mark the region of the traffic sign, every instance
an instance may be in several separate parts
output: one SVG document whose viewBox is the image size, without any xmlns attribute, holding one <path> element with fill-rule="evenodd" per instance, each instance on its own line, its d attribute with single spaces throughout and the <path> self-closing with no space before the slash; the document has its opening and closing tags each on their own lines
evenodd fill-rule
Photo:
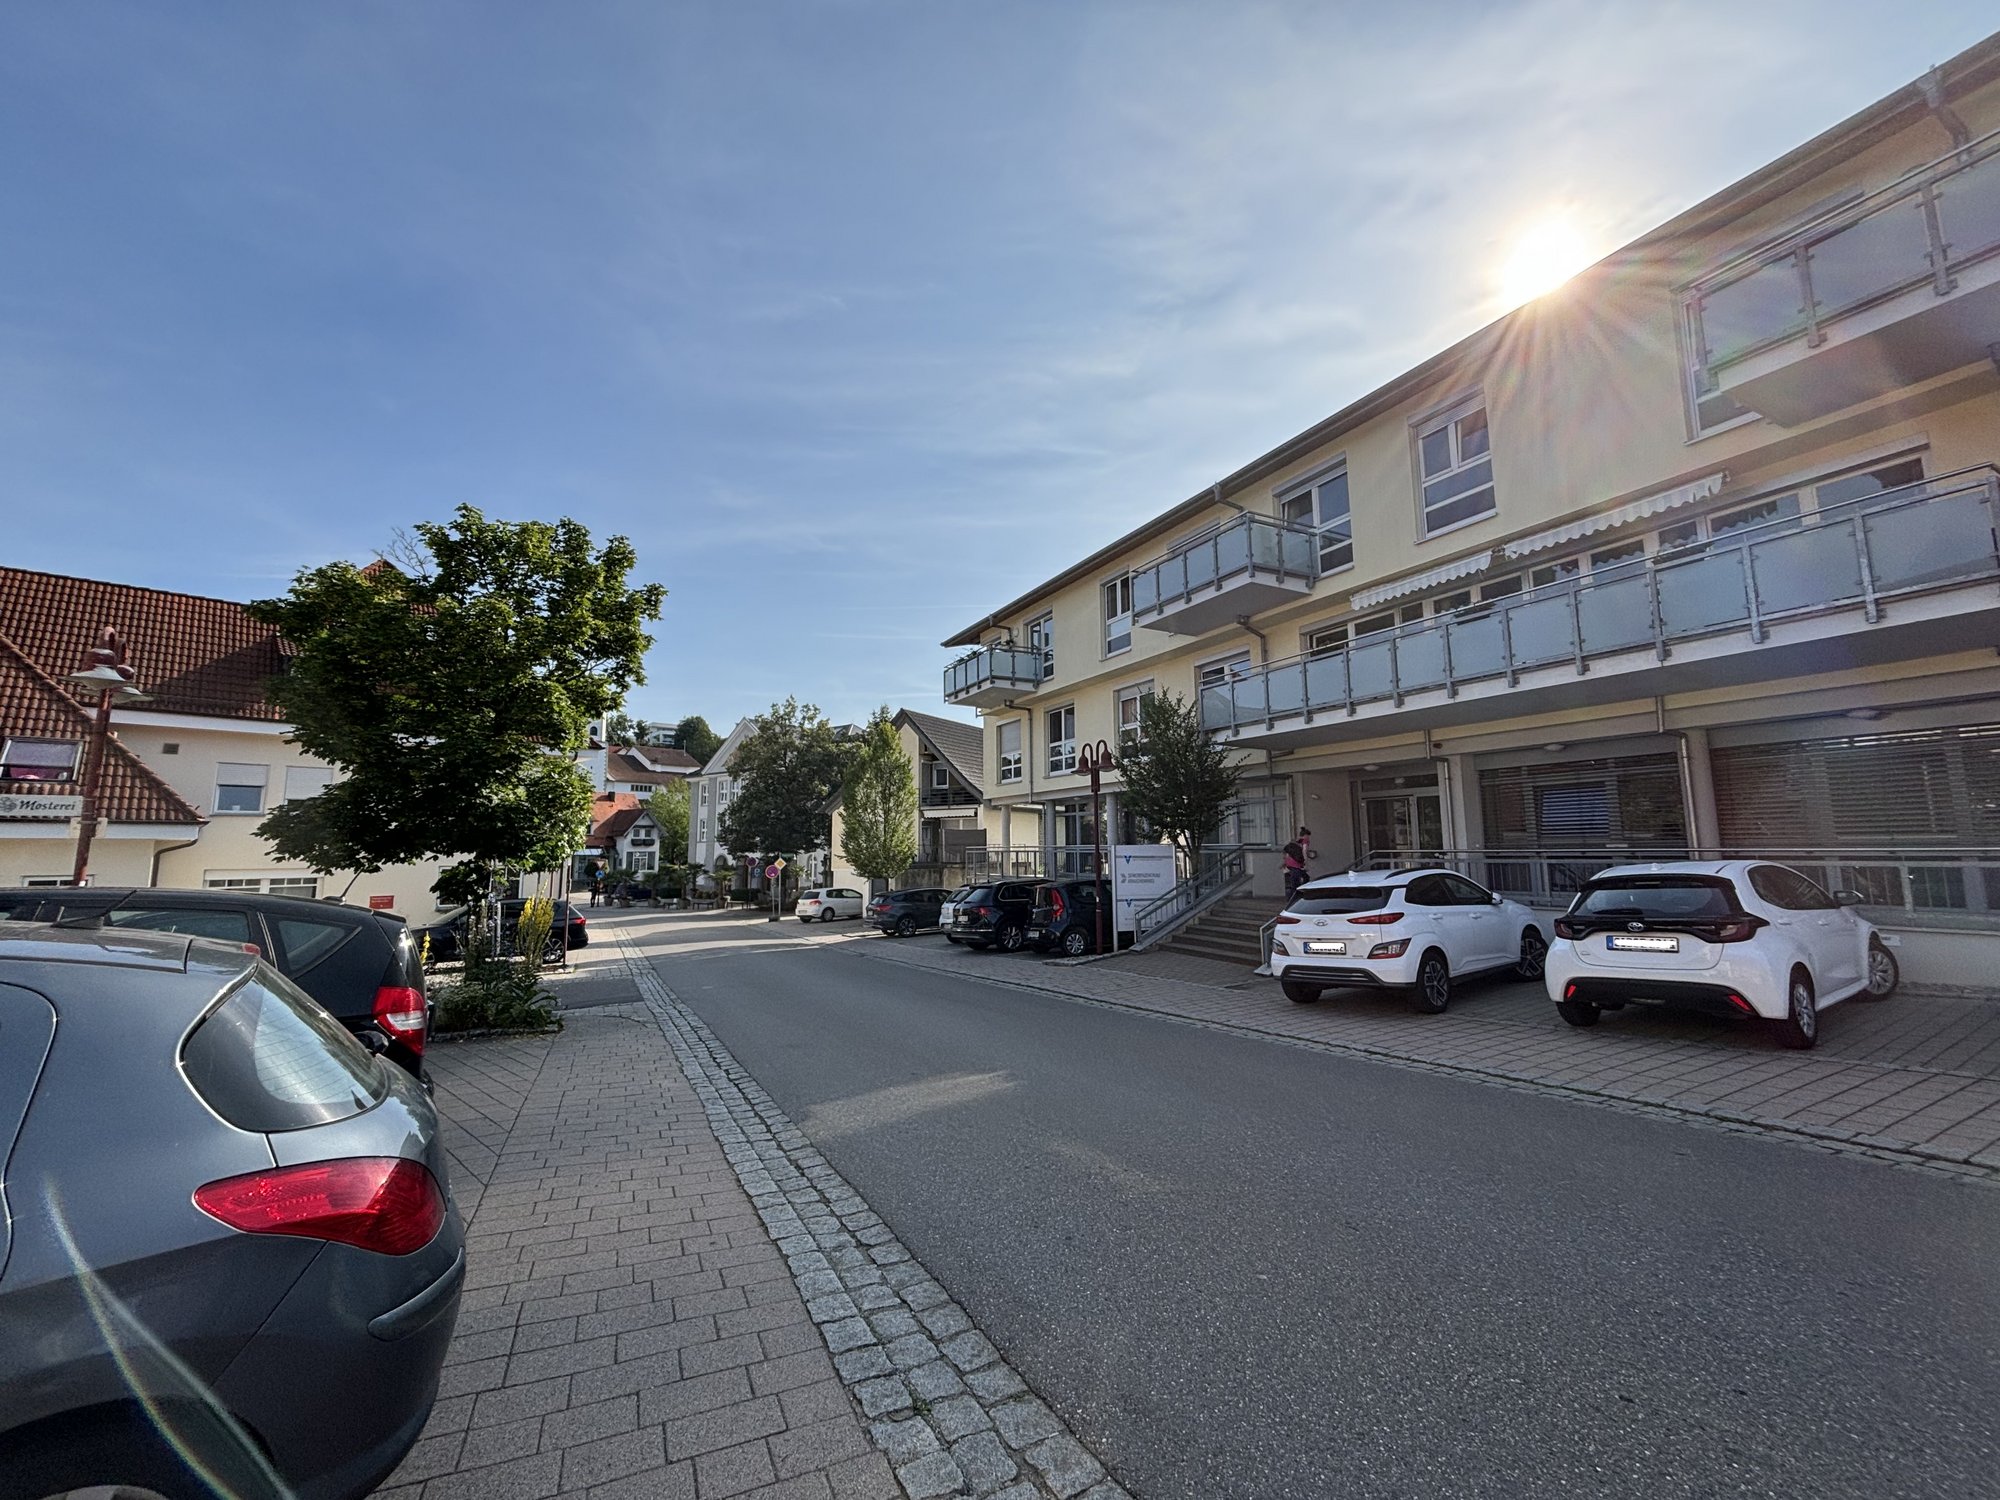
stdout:
<svg viewBox="0 0 2000 1500">
<path fill-rule="evenodd" d="M 775 863 L 766 867 L 764 872 L 766 879 L 776 879 L 780 872 L 781 866 Z"/>
<path fill-rule="evenodd" d="M 787 862 L 783 857 L 777 857 L 774 861 L 774 869 L 780 871 L 786 868 Z"/>
</svg>

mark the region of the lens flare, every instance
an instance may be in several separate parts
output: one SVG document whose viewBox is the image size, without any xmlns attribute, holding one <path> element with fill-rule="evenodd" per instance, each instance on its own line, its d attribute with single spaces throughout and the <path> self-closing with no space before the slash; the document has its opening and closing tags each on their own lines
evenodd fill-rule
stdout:
<svg viewBox="0 0 2000 1500">
<path fill-rule="evenodd" d="M 1591 242 L 1571 218 L 1557 215 L 1530 224 L 1517 235 L 1497 274 L 1501 298 L 1507 307 L 1522 305 L 1556 289 L 1596 258 Z"/>
</svg>

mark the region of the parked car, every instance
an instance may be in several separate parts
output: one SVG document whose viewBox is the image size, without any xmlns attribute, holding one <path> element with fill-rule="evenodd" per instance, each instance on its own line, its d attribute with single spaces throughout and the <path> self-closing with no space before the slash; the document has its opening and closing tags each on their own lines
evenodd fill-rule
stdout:
<svg viewBox="0 0 2000 1500">
<path fill-rule="evenodd" d="M 1437 867 L 1386 871 L 1355 871 L 1305 882 L 1275 923 L 1270 968 L 1288 998 L 1303 1004 L 1317 999 L 1326 987 L 1365 986 L 1403 989 L 1418 1012 L 1444 1012 L 1457 978 L 1509 968 L 1525 979 L 1541 977 L 1550 936 L 1544 919 L 1529 908 L 1495 894 L 1461 874 Z"/>
<path fill-rule="evenodd" d="M 415 1443 L 435 1400 L 467 1265 L 461 1219 L 451 1199 L 438 1119 L 424 1091 L 401 1069 L 387 1066 L 271 965 L 239 945 L 117 923 L 92 928 L 0 926 L 0 1146 L 12 1211 L 0 1224 L 0 1497 L 40 1497 L 87 1489 L 187 1500 L 293 1494 L 300 1500 L 358 1500 L 387 1476 Z"/>
<path fill-rule="evenodd" d="M 974 886 L 961 886 L 952 892 L 940 906 L 938 920 L 938 925 L 944 932 L 948 942 L 957 944 L 960 940 L 953 931 L 956 908 L 969 897 Z"/>
<path fill-rule="evenodd" d="M 1037 885 L 1025 940 L 1039 952 L 1058 952 L 1075 958 L 1098 949 L 1097 920 L 1097 889 L 1095 880 L 1071 880 Z M 1106 913 L 1105 943 L 1115 943 L 1115 935 L 1110 929 L 1110 913 Z"/>
<path fill-rule="evenodd" d="M 892 936 L 908 937 L 920 930 L 938 927 L 943 904 L 951 893 L 935 887 L 886 893 L 869 902 L 865 918 L 869 924 Z"/>
<path fill-rule="evenodd" d="M 1852 909 L 1864 899 L 1856 892 L 1828 893 L 1810 877 L 1783 865 L 1753 861 L 1703 862 L 1627 866 L 1608 870 L 1588 881 L 1556 926 L 1546 974 L 1547 990 L 1564 1020 L 1579 1028 L 1596 1025 L 1603 1011 L 1634 1005 L 1662 1005 L 1775 1023 L 1780 1040 L 1789 1048 L 1811 1048 L 1818 1038 L 1818 1012 L 1856 995 L 1885 1000 L 1900 980 L 1898 962 L 1875 929 Z"/>
<path fill-rule="evenodd" d="M 468 924 L 468 908 L 460 907 L 447 912 L 427 925 L 413 930 L 412 937 L 421 950 L 426 943 L 430 962 L 455 961 L 462 957 L 464 939 Z M 556 908 L 545 948 L 545 956 L 559 956 L 564 949 L 575 950 L 589 945 L 588 923 L 582 912 L 567 901 L 554 903 Z M 521 917 L 529 903 L 524 899 L 510 899 L 500 903 L 498 918 L 499 949 L 503 954 L 512 952 Z"/>
<path fill-rule="evenodd" d="M 859 891 L 842 888 L 816 888 L 801 891 L 793 911 L 801 922 L 828 922 L 838 919 L 861 918 L 866 900 Z"/>
<path fill-rule="evenodd" d="M 970 887 L 955 905 L 950 933 L 960 944 L 979 949 L 996 948 L 1004 952 L 1017 952 L 1023 947 L 1034 906 L 1034 883 L 1024 881 L 1007 881 Z"/>
<path fill-rule="evenodd" d="M 254 950 L 351 1030 L 413 1075 L 421 1076 L 430 1020 L 419 948 L 402 916 L 333 902 L 231 889 L 186 890 L 90 886 L 0 891 L 0 919 L 171 932 L 225 942 Z"/>
</svg>

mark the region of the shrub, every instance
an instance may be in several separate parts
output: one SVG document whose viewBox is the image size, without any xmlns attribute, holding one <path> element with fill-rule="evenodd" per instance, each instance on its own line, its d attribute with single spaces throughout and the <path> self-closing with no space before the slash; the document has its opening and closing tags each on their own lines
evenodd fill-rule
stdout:
<svg viewBox="0 0 2000 1500">
<path fill-rule="evenodd" d="M 538 973 L 540 948 L 531 949 L 532 958 L 493 958 L 481 942 L 468 946 L 465 965 L 457 981 L 438 990 L 433 996 L 436 1007 L 436 1029 L 441 1033 L 484 1030 L 555 1031 L 563 1027 L 554 1007 L 554 997 L 542 989 Z"/>
</svg>

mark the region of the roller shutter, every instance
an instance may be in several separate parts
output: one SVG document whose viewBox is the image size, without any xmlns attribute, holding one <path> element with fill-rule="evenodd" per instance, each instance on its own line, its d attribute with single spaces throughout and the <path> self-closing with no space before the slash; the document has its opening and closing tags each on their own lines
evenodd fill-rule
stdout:
<svg viewBox="0 0 2000 1500">
<path fill-rule="evenodd" d="M 2000 725 L 1977 726 L 1715 749 L 1711 757 L 1723 845 L 1732 848 L 1917 850 L 2000 846 Z"/>
<path fill-rule="evenodd" d="M 1685 849 L 1687 830 L 1678 757 L 1671 752 L 1550 764 L 1483 768 L 1479 774 L 1486 847 L 1492 849 Z"/>
</svg>

